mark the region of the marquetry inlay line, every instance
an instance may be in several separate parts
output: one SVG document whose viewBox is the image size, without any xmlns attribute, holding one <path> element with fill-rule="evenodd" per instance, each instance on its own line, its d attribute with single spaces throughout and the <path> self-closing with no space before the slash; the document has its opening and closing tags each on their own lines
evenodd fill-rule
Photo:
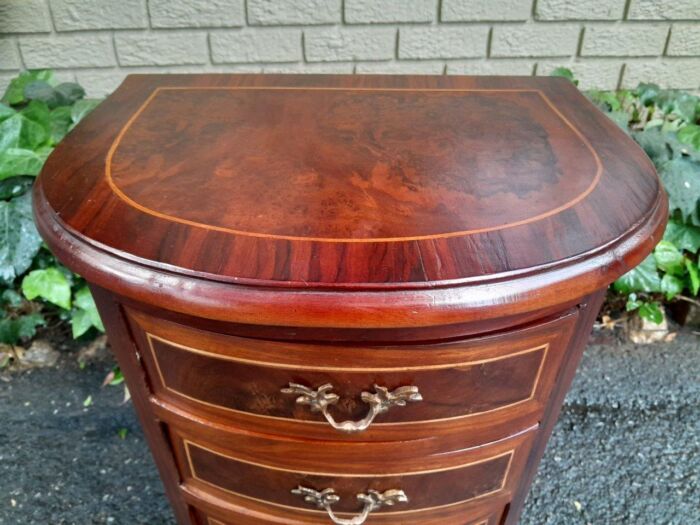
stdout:
<svg viewBox="0 0 700 525">
<path fill-rule="evenodd" d="M 327 473 L 285 469 L 241 459 L 219 452 L 198 444 L 182 439 L 189 468 L 192 479 L 235 496 L 283 508 L 325 514 L 325 511 L 320 511 L 299 507 L 295 507 L 277 503 L 245 495 L 215 484 L 198 476 L 191 457 L 190 445 L 227 459 L 267 469 L 303 475 L 351 478 L 360 477 L 375 478 L 399 476 L 409 476 L 422 475 L 453 470 L 457 470 L 508 456 L 508 462 L 499 487 L 492 490 L 467 499 L 442 505 L 402 511 L 382 512 L 387 515 L 396 515 L 435 510 L 462 504 L 501 492 L 507 484 L 510 474 L 516 447 L 506 452 L 487 458 L 464 464 L 437 469 L 403 473 L 379 474 L 374 473 L 366 474 Z M 339 512 L 338 515 L 349 515 L 350 513 Z"/>
<path fill-rule="evenodd" d="M 499 459 L 503 457 L 509 456 L 509 462 L 499 490 L 503 488 L 514 452 L 515 448 L 502 453 L 479 460 L 466 463 L 439 468 L 402 472 L 378 473 L 374 472 L 368 473 L 347 473 L 316 471 L 308 471 L 297 469 L 289 469 L 270 465 L 236 457 L 232 455 L 223 453 L 198 443 L 195 443 L 185 438 L 182 438 L 192 476 L 201 481 L 206 481 L 196 476 L 191 456 L 190 447 L 195 447 L 221 457 L 234 461 L 251 465 L 270 470 L 316 476 L 355 478 L 369 477 L 373 478 L 403 476 L 409 476 L 422 475 L 457 470 L 464 468 Z"/>
<path fill-rule="evenodd" d="M 173 87 L 156 87 L 139 108 L 127 121 L 118 134 L 108 151 L 105 163 L 105 178 L 112 191 L 128 205 L 144 213 L 169 221 L 210 230 L 245 236 L 281 240 L 320 242 L 364 243 L 369 242 L 401 242 L 456 237 L 502 230 L 535 222 L 557 214 L 572 207 L 590 194 L 598 184 L 602 175 L 602 162 L 597 153 L 588 140 L 561 112 L 543 92 L 537 89 L 437 88 L 418 89 L 414 88 L 372 88 L 310 87 L 257 86 L 199 87 L 171 86 Z M 515 93 L 536 93 L 577 137 L 591 154 L 596 164 L 596 170 L 592 182 L 583 192 L 573 199 L 553 209 L 529 218 L 500 225 L 431 235 L 402 237 L 374 238 L 343 238 L 309 237 L 251 232 L 202 223 L 162 213 L 138 203 L 126 195 L 116 184 L 113 179 L 111 166 L 113 157 L 127 131 L 160 92 L 176 90 L 182 91 L 191 90 L 228 90 L 315 91 L 399 91 L 465 93 L 471 92 L 488 93 L 510 92 Z"/>
<path fill-rule="evenodd" d="M 153 345 L 153 338 L 162 342 L 190 352 L 214 358 L 251 364 L 296 370 L 331 371 L 340 371 L 349 373 L 360 372 L 395 372 L 470 367 L 489 362 L 503 360 L 542 350 L 542 356 L 530 393 L 526 398 L 490 409 L 456 416 L 424 420 L 414 420 L 402 422 L 374 422 L 373 427 L 429 423 L 464 419 L 506 409 L 532 401 L 535 397 L 551 343 L 546 343 L 535 347 L 493 358 L 457 363 L 419 367 L 387 368 L 349 368 L 319 367 L 295 365 L 285 365 L 247 360 L 200 350 L 174 343 L 145 331 L 148 343 L 149 351 L 156 368 L 162 388 L 178 396 L 203 405 L 226 411 L 251 417 L 262 418 L 281 421 L 293 421 L 304 424 L 326 426 L 328 422 L 322 421 L 296 420 L 289 417 L 272 416 L 245 411 L 209 402 L 189 395 L 168 385 L 162 372 L 157 353 Z"/>
<path fill-rule="evenodd" d="M 453 363 L 447 363 L 431 365 L 384 367 L 341 367 L 278 363 L 267 361 L 262 361 L 227 355 L 200 349 L 177 343 L 146 331 L 149 343 L 152 347 L 151 339 L 157 340 L 168 345 L 193 353 L 221 360 L 253 365 L 268 368 L 275 368 L 297 370 L 348 372 L 352 373 L 371 372 L 395 372 L 435 370 L 452 368 L 469 367 L 518 356 L 540 350 L 546 350 L 550 343 L 545 343 L 515 352 L 493 357 Z"/>
</svg>

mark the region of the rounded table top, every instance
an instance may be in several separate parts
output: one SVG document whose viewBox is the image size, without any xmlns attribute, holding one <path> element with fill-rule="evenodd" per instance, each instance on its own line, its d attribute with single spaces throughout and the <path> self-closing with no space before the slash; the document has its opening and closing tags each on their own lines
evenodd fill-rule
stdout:
<svg viewBox="0 0 700 525">
<path fill-rule="evenodd" d="M 61 143 L 48 160 L 35 188 L 38 225 L 54 250 L 93 282 L 128 295 L 162 297 L 167 286 L 189 290 L 179 300 L 220 309 L 244 296 L 286 297 L 307 310 L 306 299 L 344 294 L 342 301 L 365 297 L 382 310 L 404 304 L 386 299 L 412 296 L 419 311 L 436 308 L 436 300 L 455 312 L 468 307 L 495 311 L 506 301 L 514 311 L 539 297 L 540 307 L 573 294 L 582 295 L 604 286 L 640 261 L 658 239 L 666 214 L 666 200 L 651 162 L 632 140 L 564 79 L 514 77 L 230 75 L 132 75 Z"/>
</svg>

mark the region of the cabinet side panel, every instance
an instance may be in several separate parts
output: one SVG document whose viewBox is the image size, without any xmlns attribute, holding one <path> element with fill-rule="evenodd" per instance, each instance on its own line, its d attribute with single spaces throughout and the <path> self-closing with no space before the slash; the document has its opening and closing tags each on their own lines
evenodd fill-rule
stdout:
<svg viewBox="0 0 700 525">
<path fill-rule="evenodd" d="M 108 335 L 111 346 L 126 380 L 134 406 L 165 488 L 166 494 L 172 506 L 178 525 L 195 525 L 194 517 L 179 490 L 179 476 L 170 444 L 162 430 L 160 423 L 153 413 L 149 401 L 149 389 L 145 373 L 141 366 L 138 352 L 119 304 L 112 294 L 96 286 L 90 286 L 91 290 Z"/>
<path fill-rule="evenodd" d="M 581 300 L 581 313 L 560 368 L 557 375 L 556 382 L 545 410 L 541 425 L 541 429 L 531 451 L 519 489 L 515 493 L 509 509 L 503 521 L 503 525 L 513 525 L 517 524 L 530 488 L 538 469 L 539 464 L 546 448 L 547 443 L 557 420 L 566 395 L 571 385 L 594 323 L 605 297 L 606 289 L 602 289 L 595 293 L 585 297 Z"/>
</svg>

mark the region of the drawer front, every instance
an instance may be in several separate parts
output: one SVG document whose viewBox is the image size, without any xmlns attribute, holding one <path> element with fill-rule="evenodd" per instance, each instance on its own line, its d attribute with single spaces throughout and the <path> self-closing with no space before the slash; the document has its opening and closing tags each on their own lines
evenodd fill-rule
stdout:
<svg viewBox="0 0 700 525">
<path fill-rule="evenodd" d="M 478 425 L 480 417 L 503 421 L 508 414 L 528 414 L 536 421 L 552 386 L 577 313 L 515 331 L 461 341 L 431 345 L 361 346 L 306 344 L 265 341 L 212 333 L 149 317 L 139 312 L 128 311 L 155 397 L 178 406 L 228 419 L 239 426 L 252 425 L 261 430 L 278 422 L 304 426 L 302 433 L 315 435 L 319 427 L 329 428 L 329 420 L 341 426 L 345 421 L 355 423 L 369 420 L 371 429 L 407 424 L 422 425 L 432 428 L 436 424 L 469 420 L 471 425 Z M 414 386 L 419 399 L 407 398 L 372 417 L 372 401 L 402 391 Z M 325 406 L 326 415 L 308 402 L 312 397 L 330 395 L 335 399 Z"/>
<path fill-rule="evenodd" d="M 202 525 L 261 525 L 282 524 L 286 525 L 317 524 L 331 524 L 330 520 L 321 518 L 320 520 L 304 519 L 285 517 L 267 516 L 267 518 L 252 516 L 247 512 L 241 514 L 229 512 L 217 515 L 226 516 L 220 518 L 197 509 L 195 513 L 197 519 L 196 523 Z M 452 517 L 438 516 L 427 522 L 425 517 L 420 517 L 420 521 L 404 518 L 399 522 L 403 525 L 412 525 L 416 524 L 425 525 L 498 525 L 504 510 L 501 506 L 498 510 L 470 512 L 471 517 L 455 515 Z M 375 516 L 368 518 L 367 525 L 375 523 L 390 523 L 384 520 L 390 517 Z M 398 525 L 395 520 L 392 525 Z"/>
<path fill-rule="evenodd" d="M 372 491 L 386 495 L 388 491 L 403 491 L 407 500 L 372 511 L 373 515 L 407 516 L 417 513 L 427 514 L 452 508 L 470 506 L 491 498 L 507 497 L 516 485 L 526 460 L 535 430 L 482 447 L 443 453 L 428 457 L 412 455 L 410 446 L 402 445 L 405 450 L 397 452 L 391 445 L 349 443 L 343 448 L 331 443 L 279 440 L 287 452 L 283 455 L 271 455 L 269 446 L 263 442 L 274 438 L 262 438 L 260 443 L 251 442 L 243 454 L 241 450 L 222 448 L 219 444 L 204 442 L 171 428 L 171 434 L 185 488 L 224 501 L 246 507 L 252 502 L 272 512 L 293 511 L 304 515 L 321 517 L 327 513 L 306 500 L 306 496 L 332 489 L 339 499 L 332 504 L 332 510 L 339 516 L 348 517 L 361 511 L 364 505 L 357 498 L 357 494 L 368 494 Z M 296 466 L 296 458 L 319 457 L 312 466 L 302 459 Z"/>
</svg>

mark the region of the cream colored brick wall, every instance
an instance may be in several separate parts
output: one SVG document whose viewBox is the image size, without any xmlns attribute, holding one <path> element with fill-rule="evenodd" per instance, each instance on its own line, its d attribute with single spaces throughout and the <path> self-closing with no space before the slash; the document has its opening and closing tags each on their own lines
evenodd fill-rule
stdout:
<svg viewBox="0 0 700 525">
<path fill-rule="evenodd" d="M 558 66 L 570 67 L 580 79 L 582 88 L 614 89 L 650 80 L 671 88 L 700 89 L 700 0 L 0 0 L 0 90 L 22 68 L 54 68 L 60 79 L 80 81 L 92 96 L 102 96 L 112 91 L 128 72 L 209 72 L 372 73 L 547 75 Z"/>
</svg>

